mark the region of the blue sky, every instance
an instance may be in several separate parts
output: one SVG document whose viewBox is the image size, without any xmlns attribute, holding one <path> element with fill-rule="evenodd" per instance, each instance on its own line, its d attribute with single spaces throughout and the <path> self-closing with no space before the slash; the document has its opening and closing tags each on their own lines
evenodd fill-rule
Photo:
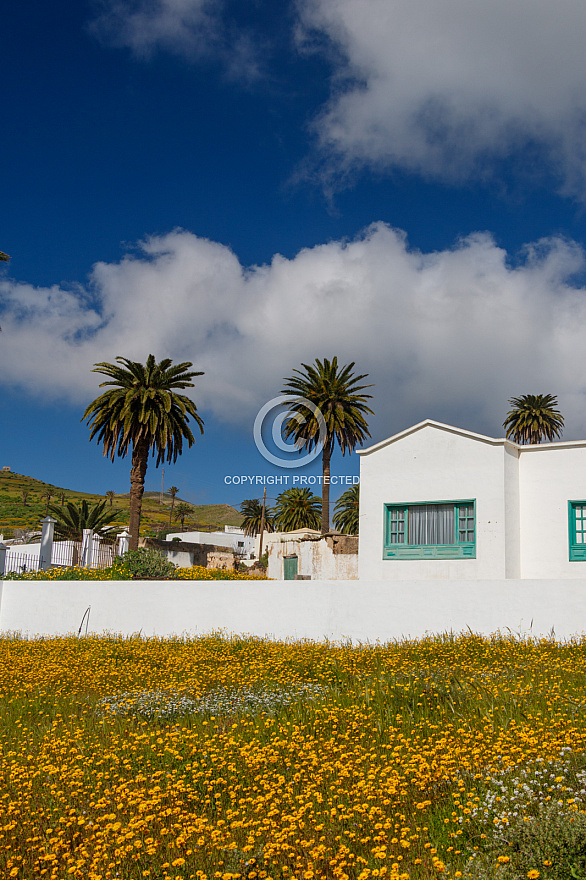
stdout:
<svg viewBox="0 0 586 880">
<path fill-rule="evenodd" d="M 108 462 L 90 442 L 80 415 L 99 389 L 92 364 L 122 355 L 141 361 L 149 354 L 192 362 L 203 371 L 192 393 L 206 424 L 205 435 L 164 476 L 192 503 L 233 503 L 258 493 L 225 483 L 226 475 L 280 473 L 259 455 L 251 434 L 256 413 L 300 363 L 337 354 L 342 363 L 354 361 L 373 383 L 372 442 L 428 417 L 500 437 L 509 397 L 525 393 L 557 393 L 566 421 L 565 439 L 586 437 L 584 358 L 585 280 L 586 112 L 583 2 L 511 0 L 302 0 L 277 4 L 262 0 L 110 0 L 53 4 L 24 0 L 4 10 L 0 74 L 4 86 L 0 146 L 3 174 L 0 248 L 13 257 L 0 271 L 0 464 L 69 488 L 128 491 L 129 461 Z M 335 473 L 358 474 L 357 456 L 334 459 Z M 162 473 L 151 465 L 146 488 L 159 489 Z"/>
</svg>

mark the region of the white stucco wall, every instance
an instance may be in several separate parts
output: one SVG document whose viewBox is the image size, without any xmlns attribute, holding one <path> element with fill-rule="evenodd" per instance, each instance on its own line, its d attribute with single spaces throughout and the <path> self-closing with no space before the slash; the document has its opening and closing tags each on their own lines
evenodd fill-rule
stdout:
<svg viewBox="0 0 586 880">
<path fill-rule="evenodd" d="M 166 554 L 166 559 L 177 567 L 191 567 L 193 564 L 192 554 L 187 551 L 177 551 L 169 549 Z"/>
<path fill-rule="evenodd" d="M 519 474 L 521 503 L 520 508 L 520 540 L 521 574 L 523 578 L 545 577 L 558 578 L 586 578 L 586 562 L 569 562 L 568 502 L 586 500 L 586 443 L 575 442 L 566 444 L 557 443 L 525 448 L 521 451 Z"/>
<path fill-rule="evenodd" d="M 518 464 L 516 456 L 507 453 L 504 442 L 476 436 L 464 435 L 447 426 L 427 425 L 360 453 L 360 522 L 359 579 L 419 580 L 427 578 L 447 580 L 458 579 L 492 579 L 518 575 L 518 566 L 514 545 L 516 541 L 518 494 L 516 472 Z M 432 560 L 383 560 L 384 524 L 384 504 L 452 501 L 474 499 L 476 503 L 476 559 Z M 505 473 L 509 479 L 505 490 Z M 507 550 L 507 542 L 514 544 Z"/>
<path fill-rule="evenodd" d="M 268 563 L 267 576 L 271 579 L 283 579 L 283 568 L 282 557 L 291 553 L 296 553 L 296 548 L 286 550 L 280 545 L 296 543 L 301 539 L 309 536 L 317 538 L 320 536 L 320 531 L 313 529 L 300 529 L 289 532 L 263 532 L 263 553 L 268 552 Z M 255 553 L 258 558 L 259 555 L 260 536 L 257 535 Z"/>
<path fill-rule="evenodd" d="M 506 444 L 503 448 L 503 467 L 505 518 L 505 576 L 509 578 L 521 578 L 520 539 L 520 450 L 516 445 Z"/>
<path fill-rule="evenodd" d="M 34 636 L 76 634 L 89 607 L 88 633 L 141 634 L 145 636 L 200 635 L 219 630 L 262 637 L 371 642 L 469 630 L 486 635 L 497 632 L 548 637 L 553 629 L 556 639 L 567 639 L 586 632 L 586 580 L 504 580 L 398 581 L 392 584 L 381 581 L 206 581 L 202 582 L 164 581 L 76 582 L 0 581 L 0 631 Z"/>
<path fill-rule="evenodd" d="M 294 555 L 298 556 L 298 574 L 316 580 L 330 580 L 344 579 L 353 580 L 358 577 L 358 554 L 344 553 L 334 553 L 332 547 L 328 543 L 327 539 L 313 540 L 288 540 L 284 538 L 278 542 L 269 543 L 269 550 L 267 576 L 271 579 L 282 580 L 284 576 L 284 557 Z"/>
<path fill-rule="evenodd" d="M 334 553 L 326 538 L 318 541 L 306 541 L 300 543 L 301 552 L 299 574 L 309 574 L 313 580 L 353 580 L 358 578 L 358 553 Z"/>
</svg>

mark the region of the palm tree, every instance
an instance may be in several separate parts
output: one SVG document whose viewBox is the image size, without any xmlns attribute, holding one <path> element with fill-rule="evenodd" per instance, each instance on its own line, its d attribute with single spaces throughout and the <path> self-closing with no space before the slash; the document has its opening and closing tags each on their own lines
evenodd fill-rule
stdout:
<svg viewBox="0 0 586 880">
<path fill-rule="evenodd" d="M 177 506 L 175 510 L 175 519 L 180 519 L 182 531 L 184 528 L 184 522 L 186 517 L 193 513 L 193 509 L 192 506 L 184 502 L 180 502 Z"/>
<path fill-rule="evenodd" d="M 560 436 L 564 425 L 564 418 L 556 408 L 558 404 L 557 395 L 528 395 L 509 399 L 509 403 L 513 408 L 508 412 L 503 426 L 506 430 L 506 437 L 520 444 L 535 444 L 540 443 L 545 439 L 551 441 Z"/>
<path fill-rule="evenodd" d="M 334 510 L 333 520 L 335 528 L 344 534 L 354 535 L 358 535 L 359 527 L 359 486 L 357 483 L 344 492 L 337 501 Z"/>
<path fill-rule="evenodd" d="M 277 531 L 292 531 L 302 528 L 320 529 L 321 516 L 321 499 L 313 494 L 310 488 L 292 488 L 280 494 L 277 498 L 275 507 L 273 511 L 274 526 Z"/>
<path fill-rule="evenodd" d="M 369 374 L 353 376 L 354 362 L 338 369 L 337 356 L 330 361 L 316 359 L 314 365 L 302 364 L 305 372 L 295 369 L 295 376 L 286 380 L 282 393 L 294 396 L 290 406 L 290 411 L 302 416 L 300 422 L 292 416 L 285 425 L 285 437 L 293 436 L 298 449 L 304 448 L 309 451 L 322 440 L 323 444 L 322 455 L 322 505 L 321 528 L 322 534 L 329 532 L 329 493 L 330 461 L 336 442 L 344 455 L 350 452 L 370 434 L 364 415 L 373 411 L 365 404 L 372 395 L 359 393 L 372 386 L 357 384 Z M 325 436 L 320 438 L 320 423 L 315 413 L 299 398 L 309 400 L 320 411 L 325 423 Z"/>
<path fill-rule="evenodd" d="M 105 494 L 106 497 L 110 504 L 110 507 L 112 507 L 114 498 L 115 498 L 115 494 L 116 494 L 114 490 L 108 490 Z"/>
<path fill-rule="evenodd" d="M 240 505 L 240 510 L 244 518 L 242 524 L 245 535 L 250 536 L 255 536 L 260 533 L 261 529 L 262 513 L 262 502 L 258 499 L 250 499 L 243 501 Z M 273 512 L 269 509 L 265 507 L 264 524 L 264 531 L 270 532 L 274 532 Z"/>
<path fill-rule="evenodd" d="M 51 505 L 49 509 L 52 515 L 56 519 L 55 532 L 56 537 L 77 541 L 81 541 L 84 528 L 104 535 L 110 534 L 114 529 L 108 528 L 109 524 L 119 517 L 119 511 L 106 510 L 106 501 L 96 502 L 91 505 L 84 498 L 79 506 L 69 500 L 65 506 Z"/>
<path fill-rule="evenodd" d="M 169 519 L 169 524 L 171 524 L 175 499 L 175 497 L 179 490 L 177 487 L 173 486 L 167 491 L 171 496 L 171 505 Z"/>
<path fill-rule="evenodd" d="M 120 357 L 116 358 L 117 364 L 102 362 L 94 365 L 94 371 L 110 377 L 110 381 L 101 383 L 100 387 L 108 385 L 115 386 L 90 403 L 81 420 L 88 419 L 91 440 L 97 435 L 97 443 L 103 443 L 104 453 L 114 460 L 115 455 L 125 456 L 132 446 L 132 454 L 129 529 L 130 534 L 129 549 L 138 549 L 138 542 L 143 492 L 149 454 L 157 454 L 156 467 L 163 461 L 174 462 L 182 451 L 184 438 L 190 448 L 195 441 L 187 421 L 192 417 L 203 435 L 203 422 L 192 399 L 173 390 L 193 387 L 192 378 L 204 374 L 190 370 L 191 361 L 172 366 L 172 359 L 164 359 L 158 365 L 151 353 L 145 365 Z"/>
<path fill-rule="evenodd" d="M 46 490 L 43 497 L 46 499 L 46 506 L 45 515 L 47 515 L 49 511 L 49 507 L 50 501 L 54 494 L 54 492 L 50 490 Z"/>
</svg>

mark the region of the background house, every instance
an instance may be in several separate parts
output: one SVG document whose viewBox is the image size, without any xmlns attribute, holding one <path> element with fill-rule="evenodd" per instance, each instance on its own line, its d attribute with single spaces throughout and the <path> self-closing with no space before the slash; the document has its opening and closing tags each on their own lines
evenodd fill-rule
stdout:
<svg viewBox="0 0 586 880">
<path fill-rule="evenodd" d="M 428 420 L 358 453 L 361 457 L 359 579 L 423 580 L 427 579 L 586 578 L 586 441 L 561 442 L 522 446 L 505 439 L 495 439 Z"/>
<path fill-rule="evenodd" d="M 173 540 L 160 540 L 152 538 L 139 539 L 139 547 L 154 548 L 164 555 L 168 561 L 179 567 L 201 566 L 207 568 L 216 568 L 228 570 L 233 570 L 238 558 L 230 548 L 209 543 L 193 542 Z"/>
<path fill-rule="evenodd" d="M 283 580 L 292 580 L 298 578 L 316 580 L 356 579 L 358 575 L 358 537 L 332 533 L 323 537 L 319 531 L 312 529 L 300 529 L 295 531 L 265 534 L 263 546 L 267 548 L 268 558 L 267 575 L 269 579 Z"/>
<path fill-rule="evenodd" d="M 168 533 L 166 537 L 166 541 L 171 541 L 175 538 L 187 543 L 212 545 L 226 548 L 231 550 L 245 562 L 255 558 L 255 543 L 259 543 L 254 536 L 247 536 L 241 528 L 226 525 L 224 531 L 204 532 L 199 531 Z"/>
</svg>

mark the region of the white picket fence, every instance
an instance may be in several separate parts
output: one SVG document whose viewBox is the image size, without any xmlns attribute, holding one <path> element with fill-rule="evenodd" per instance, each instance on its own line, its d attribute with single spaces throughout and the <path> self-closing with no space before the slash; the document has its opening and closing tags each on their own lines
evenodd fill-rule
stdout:
<svg viewBox="0 0 586 880">
<path fill-rule="evenodd" d="M 125 530 L 117 536 L 116 544 L 106 543 L 100 536 L 89 529 L 84 530 L 82 541 L 54 541 L 55 520 L 51 517 L 45 517 L 40 543 L 6 546 L 0 542 L 0 577 L 11 572 L 21 572 L 43 570 L 53 567 L 66 567 L 78 565 L 97 569 L 110 566 L 117 555 L 123 555 L 128 549 L 128 532 Z"/>
</svg>

